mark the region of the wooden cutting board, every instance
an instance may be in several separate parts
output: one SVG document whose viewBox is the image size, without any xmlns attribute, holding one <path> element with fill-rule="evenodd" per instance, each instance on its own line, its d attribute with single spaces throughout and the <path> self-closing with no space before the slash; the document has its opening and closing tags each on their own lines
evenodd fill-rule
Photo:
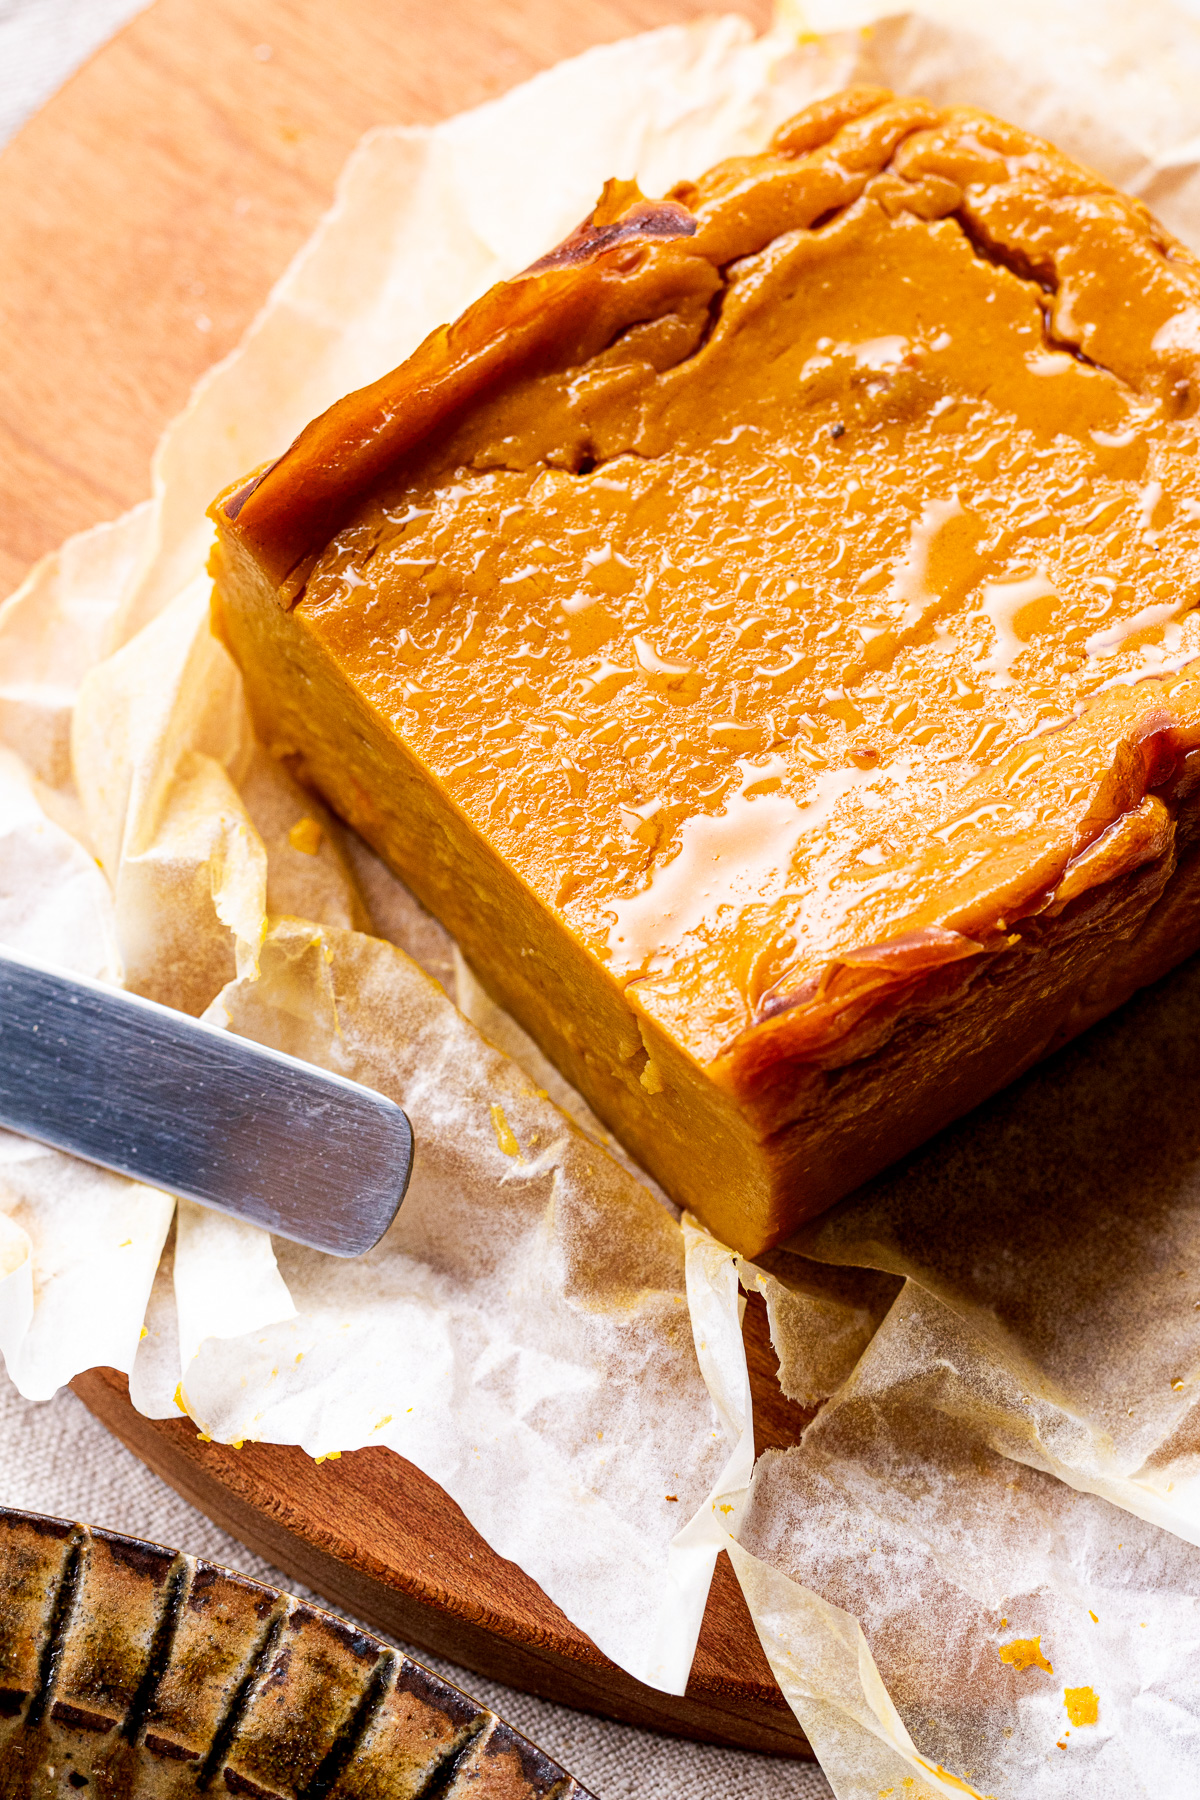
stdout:
<svg viewBox="0 0 1200 1800">
<path fill-rule="evenodd" d="M 0 157 L 0 594 L 69 533 L 119 512 L 148 493 L 148 461 L 159 434 L 207 365 L 231 349 L 281 271 L 329 203 L 338 171 L 359 135 L 379 123 L 431 122 L 493 96 L 545 66 L 594 44 L 709 11 L 700 0 L 337 0 L 158 0 L 69 82 Z M 777 1754 L 806 1755 L 809 1749 L 769 1672 L 726 1557 L 720 1561 L 686 1698 L 666 1698 L 616 1670 L 518 1568 L 493 1554 L 438 1487 L 392 1452 L 369 1448 L 317 1466 L 296 1449 L 201 1444 L 190 1421 L 148 1422 L 131 1408 L 122 1376 L 93 1370 L 73 1384 L 87 1405 L 143 1460 L 236 1537 L 367 1621 L 482 1673 L 544 1696 L 632 1722 Z M 780 1394 L 760 1301 L 746 1313 L 761 1444 L 793 1442 L 806 1417 Z M 761 27 L 770 0 L 727 0 Z"/>
</svg>

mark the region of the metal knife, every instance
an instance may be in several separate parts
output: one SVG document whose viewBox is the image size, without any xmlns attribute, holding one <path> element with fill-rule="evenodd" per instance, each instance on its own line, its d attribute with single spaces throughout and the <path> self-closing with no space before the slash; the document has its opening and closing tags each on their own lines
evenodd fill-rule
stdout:
<svg viewBox="0 0 1200 1800">
<path fill-rule="evenodd" d="M 379 1241 L 400 1208 L 412 1169 L 413 1135 L 402 1108 L 371 1089 L 129 993 L 18 956 L 0 946 L 0 1125 L 127 1176 L 253 1222 L 279 1235 L 341 1257 L 360 1255 Z"/>
</svg>

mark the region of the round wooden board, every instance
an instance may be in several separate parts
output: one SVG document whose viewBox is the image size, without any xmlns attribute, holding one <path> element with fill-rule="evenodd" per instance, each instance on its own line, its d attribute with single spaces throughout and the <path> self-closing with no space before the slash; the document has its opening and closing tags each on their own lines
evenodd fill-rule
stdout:
<svg viewBox="0 0 1200 1800">
<path fill-rule="evenodd" d="M 205 368 L 231 348 L 330 200 L 338 171 L 359 135 L 379 123 L 430 122 L 491 97 L 553 62 L 597 43 L 709 11 L 703 0 L 338 0 L 158 0 L 71 80 L 0 156 L 0 317 L 8 352 L 0 363 L 0 594 L 68 534 L 118 512 L 147 494 L 149 458 L 159 434 Z M 437 1485 L 387 1450 L 362 1450 L 317 1467 L 297 1449 L 201 1444 L 190 1421 L 148 1422 L 131 1408 L 122 1376 L 93 1370 L 73 1384 L 88 1406 L 142 1459 L 242 1541 L 368 1622 L 514 1686 L 619 1719 L 779 1755 L 808 1755 L 808 1747 L 772 1678 L 726 1558 L 720 1559 L 687 1696 L 674 1700 L 642 1686 L 611 1665 L 519 1569 L 493 1554 Z M 746 1313 L 761 1444 L 793 1442 L 806 1417 L 779 1393 L 760 1301 Z M 731 0 L 762 28 L 770 0 Z"/>
</svg>

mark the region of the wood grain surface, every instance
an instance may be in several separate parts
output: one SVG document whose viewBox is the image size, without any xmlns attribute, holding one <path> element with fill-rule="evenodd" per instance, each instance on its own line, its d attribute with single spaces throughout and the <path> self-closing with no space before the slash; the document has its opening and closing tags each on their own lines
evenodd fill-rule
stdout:
<svg viewBox="0 0 1200 1800">
<path fill-rule="evenodd" d="M 203 369 L 231 348 L 330 200 L 338 171 L 361 132 L 381 123 L 430 122 L 494 96 L 549 64 L 594 44 L 710 11 L 701 0 L 300 0 L 158 0 L 69 82 L 0 157 L 0 594 L 67 534 L 117 513 L 148 493 L 150 452 Z M 522 1572 L 490 1551 L 450 1500 L 416 1469 L 386 1450 L 361 1450 L 317 1467 L 297 1449 L 201 1444 L 190 1421 L 149 1422 L 132 1410 L 122 1376 L 94 1370 L 73 1384 L 91 1409 L 148 1464 L 235 1536 L 363 1619 L 480 1672 L 544 1696 L 640 1724 L 783 1755 L 806 1755 L 807 1747 L 770 1674 L 726 1558 L 720 1560 L 687 1697 L 670 1700 L 612 1666 Z M 760 1444 L 793 1442 L 806 1417 L 780 1394 L 760 1301 L 746 1312 Z M 770 0 L 731 0 L 762 28 Z"/>
</svg>

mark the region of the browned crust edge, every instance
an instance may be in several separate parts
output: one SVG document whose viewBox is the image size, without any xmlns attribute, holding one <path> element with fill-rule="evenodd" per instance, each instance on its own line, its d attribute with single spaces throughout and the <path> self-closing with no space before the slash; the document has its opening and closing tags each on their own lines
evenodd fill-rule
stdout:
<svg viewBox="0 0 1200 1800">
<path fill-rule="evenodd" d="M 302 585 L 295 572 L 329 541 L 358 499 L 402 457 L 461 410 L 501 382 L 550 365 L 569 366 L 592 355 L 636 319 L 653 315 L 703 282 L 709 266 L 701 259 L 664 255 L 664 247 L 695 237 L 697 221 L 677 201 L 649 202 L 637 194 L 616 219 L 604 220 L 604 202 L 557 248 L 514 279 L 495 286 L 454 324 L 437 328 L 404 365 L 341 400 L 306 427 L 282 457 L 222 494 L 213 510 L 243 538 L 273 582 L 294 600 Z M 609 188 L 631 188 L 634 184 L 609 183 Z"/>
<path fill-rule="evenodd" d="M 324 546 L 360 500 L 397 461 L 469 405 L 503 381 L 536 370 L 569 367 L 605 349 L 623 329 L 719 285 L 712 246 L 697 243 L 698 221 L 687 205 L 701 190 L 685 183 L 662 201 L 647 200 L 633 181 L 609 180 L 593 212 L 560 244 L 515 278 L 496 284 L 455 322 L 434 330 L 404 364 L 342 399 L 306 427 L 282 456 L 224 490 L 210 511 L 243 540 L 287 602 L 293 602 L 303 586 L 307 560 Z M 780 158 L 799 159 L 847 125 L 893 100 L 885 88 L 850 88 L 811 107 L 780 129 L 770 148 Z M 937 116 L 925 102 L 914 102 L 910 129 Z"/>
</svg>

